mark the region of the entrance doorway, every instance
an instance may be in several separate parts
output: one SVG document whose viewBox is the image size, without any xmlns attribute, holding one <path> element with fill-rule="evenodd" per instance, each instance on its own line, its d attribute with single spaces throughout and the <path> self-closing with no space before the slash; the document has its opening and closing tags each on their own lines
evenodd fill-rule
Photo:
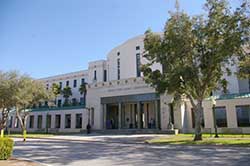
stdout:
<svg viewBox="0 0 250 166">
<path fill-rule="evenodd" d="M 109 129 L 118 129 L 119 118 L 118 117 L 118 105 L 112 104 L 113 105 L 108 104 L 107 107 L 107 113 L 106 128 Z"/>
</svg>

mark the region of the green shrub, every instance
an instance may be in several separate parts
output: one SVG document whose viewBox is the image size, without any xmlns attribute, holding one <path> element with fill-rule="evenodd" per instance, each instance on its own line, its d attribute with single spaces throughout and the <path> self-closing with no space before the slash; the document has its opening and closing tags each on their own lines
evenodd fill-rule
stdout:
<svg viewBox="0 0 250 166">
<path fill-rule="evenodd" d="M 13 139 L 12 139 L 8 137 L 3 137 L 5 138 L 0 138 L 0 160 L 5 160 L 11 157 L 13 151 L 13 147 L 14 143 Z"/>
</svg>

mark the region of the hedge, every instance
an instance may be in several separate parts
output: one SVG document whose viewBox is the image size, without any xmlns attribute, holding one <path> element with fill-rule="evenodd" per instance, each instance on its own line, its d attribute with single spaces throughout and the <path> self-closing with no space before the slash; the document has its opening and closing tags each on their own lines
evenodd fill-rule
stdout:
<svg viewBox="0 0 250 166">
<path fill-rule="evenodd" d="M 13 151 L 13 147 L 14 143 L 13 139 L 12 139 L 8 137 L 3 137 L 5 138 L 0 138 L 0 160 L 5 160 L 11 157 Z"/>
</svg>

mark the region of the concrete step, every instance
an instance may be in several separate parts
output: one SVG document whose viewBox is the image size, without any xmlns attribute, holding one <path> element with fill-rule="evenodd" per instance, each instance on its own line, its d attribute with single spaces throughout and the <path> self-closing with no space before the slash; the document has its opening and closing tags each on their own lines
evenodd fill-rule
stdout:
<svg viewBox="0 0 250 166">
<path fill-rule="evenodd" d="M 92 133 L 94 133 L 104 135 L 118 135 L 125 134 L 123 135 L 138 134 L 178 134 L 178 130 L 165 130 L 149 129 L 108 129 L 104 130 L 92 130 L 91 134 Z"/>
</svg>

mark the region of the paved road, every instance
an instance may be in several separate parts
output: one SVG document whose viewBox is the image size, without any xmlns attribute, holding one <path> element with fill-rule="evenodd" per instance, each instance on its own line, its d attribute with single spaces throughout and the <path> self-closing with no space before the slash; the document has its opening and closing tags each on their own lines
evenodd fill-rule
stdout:
<svg viewBox="0 0 250 166">
<path fill-rule="evenodd" d="M 139 165 L 160 166 L 162 165 L 167 166 L 188 166 L 199 165 L 204 166 L 208 165 L 225 166 L 250 166 L 250 147 L 232 147 L 210 146 L 159 146 L 144 144 L 143 141 L 149 137 L 147 136 L 110 136 L 100 137 L 96 136 L 90 137 L 74 136 L 72 137 L 61 137 L 68 140 L 50 139 L 31 139 L 24 143 L 20 139 L 16 139 L 14 152 L 14 156 L 23 158 L 27 158 L 51 165 L 89 166 L 131 165 L 141 166 Z"/>
</svg>

